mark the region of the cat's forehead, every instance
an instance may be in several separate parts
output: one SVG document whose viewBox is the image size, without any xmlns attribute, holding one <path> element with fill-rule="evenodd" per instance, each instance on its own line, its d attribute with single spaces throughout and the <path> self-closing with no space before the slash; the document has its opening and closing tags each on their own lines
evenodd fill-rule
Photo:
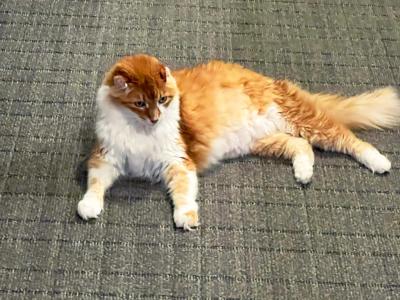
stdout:
<svg viewBox="0 0 400 300">
<path fill-rule="evenodd" d="M 165 67 L 154 57 L 146 55 L 137 55 L 124 58 L 119 62 L 119 67 L 129 78 L 133 82 L 139 84 L 145 84 L 150 85 L 161 86 L 165 84 Z"/>
<path fill-rule="evenodd" d="M 156 58 L 148 55 L 140 54 L 141 55 L 128 56 L 121 58 L 111 69 L 106 75 L 105 80 L 106 84 L 113 85 L 113 80 L 116 76 L 130 84 L 135 86 L 140 89 L 165 90 L 166 80 L 166 67 Z"/>
</svg>

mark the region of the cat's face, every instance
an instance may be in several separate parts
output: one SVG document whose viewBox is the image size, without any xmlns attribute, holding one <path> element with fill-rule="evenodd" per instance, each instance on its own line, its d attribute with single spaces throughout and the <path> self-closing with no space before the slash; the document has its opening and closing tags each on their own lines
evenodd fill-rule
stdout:
<svg viewBox="0 0 400 300">
<path fill-rule="evenodd" d="M 159 120 L 163 118 L 163 114 L 179 93 L 175 80 L 168 69 L 155 58 L 147 55 L 126 56 L 117 62 L 106 76 L 104 83 L 110 86 L 110 95 L 114 101 L 128 109 L 135 114 L 149 126 L 154 126 Z"/>
</svg>

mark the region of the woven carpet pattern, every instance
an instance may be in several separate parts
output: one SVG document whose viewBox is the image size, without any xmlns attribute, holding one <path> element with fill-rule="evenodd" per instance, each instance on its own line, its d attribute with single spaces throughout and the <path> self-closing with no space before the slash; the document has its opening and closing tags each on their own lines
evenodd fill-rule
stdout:
<svg viewBox="0 0 400 300">
<path fill-rule="evenodd" d="M 349 95 L 387 85 L 400 86 L 400 4 L 398 0 L 186 0 L 156 1 L 134 0 L 23 0 L 0 1 L 0 299 L 137 299 L 141 298 L 164 299 L 211 298 L 250 299 L 290 298 L 295 299 L 378 299 L 397 298 L 400 292 L 400 174 L 400 130 L 374 131 L 358 134 L 376 146 L 393 161 L 392 173 L 382 176 L 374 175 L 345 155 L 317 152 L 315 174 L 311 186 L 301 187 L 294 181 L 290 162 L 277 159 L 246 158 L 229 161 L 201 176 L 199 200 L 202 226 L 191 233 L 174 229 L 170 201 L 160 186 L 139 180 L 120 179 L 107 195 L 105 211 L 98 220 L 83 223 L 76 214 L 76 205 L 84 193 L 85 181 L 84 161 L 94 142 L 95 94 L 105 70 L 124 54 L 146 52 L 157 56 L 172 68 L 191 65 L 216 58 L 240 63 L 257 71 L 279 78 L 287 78 L 314 92 L 336 92 Z"/>
</svg>

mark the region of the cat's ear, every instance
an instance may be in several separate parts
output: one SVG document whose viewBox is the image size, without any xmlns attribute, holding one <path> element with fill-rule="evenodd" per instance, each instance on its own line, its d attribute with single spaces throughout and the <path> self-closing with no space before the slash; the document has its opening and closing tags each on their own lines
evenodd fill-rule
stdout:
<svg viewBox="0 0 400 300">
<path fill-rule="evenodd" d="M 127 79 L 124 76 L 120 75 L 115 75 L 113 78 L 113 83 L 114 85 L 118 90 L 125 91 L 128 89 Z"/>
<path fill-rule="evenodd" d="M 160 65 L 160 69 L 159 73 L 160 77 L 163 82 L 166 82 L 167 78 L 167 70 L 168 68 L 163 65 Z"/>
<path fill-rule="evenodd" d="M 172 77 L 170 69 L 166 66 L 162 65 L 160 71 L 160 76 L 164 83 L 165 82 L 169 81 L 174 78 Z"/>
</svg>

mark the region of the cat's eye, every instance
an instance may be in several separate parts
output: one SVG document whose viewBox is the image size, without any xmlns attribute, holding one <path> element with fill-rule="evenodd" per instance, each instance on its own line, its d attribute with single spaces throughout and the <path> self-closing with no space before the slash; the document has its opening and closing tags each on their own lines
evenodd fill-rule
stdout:
<svg viewBox="0 0 400 300">
<path fill-rule="evenodd" d="M 145 107 L 145 102 L 143 101 L 136 101 L 138 102 L 134 102 L 134 105 L 139 108 L 141 108 Z"/>
<path fill-rule="evenodd" d="M 158 101 L 159 104 L 162 104 L 166 102 L 167 101 L 167 97 L 165 96 L 164 96 L 160 97 L 160 99 Z"/>
</svg>

